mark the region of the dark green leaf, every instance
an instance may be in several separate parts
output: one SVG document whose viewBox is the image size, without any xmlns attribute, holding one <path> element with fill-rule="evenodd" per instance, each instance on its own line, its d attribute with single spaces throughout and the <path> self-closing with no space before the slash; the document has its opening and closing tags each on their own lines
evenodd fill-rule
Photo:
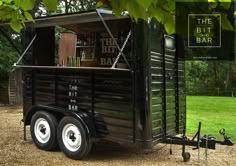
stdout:
<svg viewBox="0 0 236 166">
<path fill-rule="evenodd" d="M 176 4 L 175 0 L 169 0 L 168 2 L 168 6 L 170 10 L 171 11 L 175 11 L 175 2 Z"/>
<path fill-rule="evenodd" d="M 164 11 L 162 10 L 158 7 L 151 6 L 149 10 L 151 16 L 155 17 L 157 21 L 162 22 L 163 14 L 164 16 Z"/>
<path fill-rule="evenodd" d="M 229 2 L 224 2 L 219 4 L 221 5 L 219 6 L 223 6 L 225 9 L 229 9 L 231 5 L 231 3 Z"/>
<path fill-rule="evenodd" d="M 34 6 L 35 2 L 35 0 L 15 0 L 15 4 L 17 5 L 25 11 L 28 10 L 32 10 Z"/>
<path fill-rule="evenodd" d="M 145 9 L 149 8 L 150 4 L 151 6 L 152 0 L 136 0 L 139 5 L 141 6 Z"/>
<path fill-rule="evenodd" d="M 127 1 L 126 4 L 126 8 L 129 12 L 131 16 L 133 16 L 136 21 L 140 18 L 144 19 L 145 20 L 149 19 L 148 18 L 148 14 L 145 9 L 141 6 L 135 1 Z"/>
<path fill-rule="evenodd" d="M 118 0 L 120 1 L 115 0 L 111 0 L 111 2 L 113 13 L 117 14 L 116 15 L 120 16 L 123 11 L 125 10 L 126 6 L 126 1 L 124 0 Z"/>
<path fill-rule="evenodd" d="M 32 16 L 29 12 L 25 11 L 24 14 L 25 18 L 29 21 L 33 21 L 33 17 Z"/>
<path fill-rule="evenodd" d="M 13 18 L 10 22 L 10 27 L 15 31 L 19 33 L 23 27 L 20 21 L 19 20 L 15 20 Z"/>
<path fill-rule="evenodd" d="M 165 15 L 165 19 L 163 19 L 163 23 L 165 27 L 166 32 L 169 34 L 174 34 L 175 32 L 175 16 L 170 14 L 166 14 L 168 15 Z"/>
<path fill-rule="evenodd" d="M 45 5 L 48 9 L 49 10 L 54 10 L 54 12 L 57 8 L 58 2 L 57 0 L 43 0 L 43 1 Z"/>
<path fill-rule="evenodd" d="M 229 19 L 228 19 L 226 14 L 222 14 L 221 16 L 221 20 L 222 28 L 225 30 L 233 31 L 233 27 L 230 22 Z"/>
<path fill-rule="evenodd" d="M 98 8 L 103 6 L 104 4 L 100 1 L 99 0 L 96 4 L 97 9 Z"/>
</svg>

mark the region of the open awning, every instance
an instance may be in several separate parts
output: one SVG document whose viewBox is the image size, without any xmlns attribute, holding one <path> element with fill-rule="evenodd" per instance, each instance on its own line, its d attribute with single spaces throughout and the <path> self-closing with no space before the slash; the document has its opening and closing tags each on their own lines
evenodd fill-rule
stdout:
<svg viewBox="0 0 236 166">
<path fill-rule="evenodd" d="M 101 21 L 99 16 L 98 15 L 96 10 L 91 10 L 93 11 L 80 12 L 76 13 L 64 14 L 50 16 L 37 18 L 34 19 L 35 23 L 31 22 L 27 22 L 24 24 L 28 27 L 36 28 L 53 26 L 57 25 L 61 26 L 66 25 L 70 25 L 84 23 L 98 22 Z M 102 15 L 102 16 L 105 21 L 114 20 L 125 19 L 129 18 L 128 16 L 116 17 L 115 14 L 114 16 L 110 10 L 102 9 L 97 9 Z M 9 25 L 9 22 L 4 22 L 6 23 L 0 23 L 0 26 L 4 26 Z"/>
<path fill-rule="evenodd" d="M 69 25 L 85 23 L 99 22 L 101 21 L 99 16 L 98 15 L 96 10 L 92 10 L 94 11 L 89 11 L 69 14 L 57 15 L 47 17 L 37 18 L 35 19 L 35 23 L 31 22 L 26 23 L 26 26 L 36 28 L 53 26 L 57 25 L 61 26 L 65 25 Z M 102 15 L 102 16 L 105 21 L 129 18 L 129 17 L 126 16 L 122 17 L 116 17 L 115 14 L 114 16 L 110 10 L 101 9 L 97 9 Z"/>
<path fill-rule="evenodd" d="M 129 32 L 126 38 L 126 39 L 122 45 L 122 47 L 120 47 L 113 35 L 107 23 L 107 21 L 116 20 L 131 18 L 127 16 L 119 17 L 114 16 L 110 10 L 98 9 L 94 11 L 79 13 L 63 15 L 60 15 L 42 18 L 35 19 L 35 23 L 31 22 L 26 23 L 26 27 L 38 28 L 54 26 L 59 25 L 57 26 L 67 27 L 71 25 L 73 27 L 68 29 L 73 29 L 73 28 L 75 24 L 77 25 L 86 23 L 101 22 L 112 39 L 115 44 L 115 45 L 119 51 L 119 53 L 112 66 L 111 69 L 115 69 L 115 67 L 121 56 L 123 58 L 127 65 L 130 70 L 132 68 L 131 67 L 126 57 L 123 52 L 124 49 L 131 35 L 131 29 Z M 37 37 L 36 33 L 35 35 L 21 56 L 18 60 L 14 65 L 14 66 L 19 67 L 27 67 L 27 65 L 20 65 L 20 63 L 25 54 L 31 46 L 36 38 Z M 35 67 L 37 66 L 29 66 L 31 67 Z M 43 66 L 39 66 L 37 67 L 42 67 Z"/>
</svg>

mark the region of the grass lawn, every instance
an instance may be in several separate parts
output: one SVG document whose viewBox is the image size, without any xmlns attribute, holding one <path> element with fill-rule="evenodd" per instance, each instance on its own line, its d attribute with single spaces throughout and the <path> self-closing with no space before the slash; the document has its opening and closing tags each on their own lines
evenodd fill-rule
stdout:
<svg viewBox="0 0 236 166">
<path fill-rule="evenodd" d="M 198 122 L 200 121 L 202 122 L 201 135 L 206 134 L 211 134 L 218 138 L 219 139 L 223 139 L 223 138 L 219 133 L 219 129 L 224 128 L 225 128 L 226 132 L 226 135 L 231 137 L 232 140 L 236 141 L 236 97 L 224 97 L 204 96 L 187 96 L 187 134 L 190 135 L 195 134 L 198 128 Z"/>
</svg>

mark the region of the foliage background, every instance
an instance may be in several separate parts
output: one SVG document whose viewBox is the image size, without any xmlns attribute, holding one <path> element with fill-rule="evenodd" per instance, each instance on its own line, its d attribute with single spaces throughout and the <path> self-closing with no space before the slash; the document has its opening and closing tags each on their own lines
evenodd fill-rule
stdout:
<svg viewBox="0 0 236 166">
<path fill-rule="evenodd" d="M 11 18 L 11 27 L 5 28 L 3 30 L 12 40 L 22 53 L 21 47 L 21 33 L 17 34 L 10 29 L 12 28 L 18 31 L 22 27 L 25 21 L 33 19 L 29 15 L 29 14 L 34 17 L 46 16 L 61 13 L 69 13 L 94 9 L 96 5 L 97 0 L 22 0 L 2 0 L 0 3 L 0 20 L 6 20 Z M 187 94 L 192 95 L 213 95 L 232 96 L 236 95 L 236 68 L 235 61 L 186 61 L 186 82 Z M 173 31 L 174 20 L 173 13 L 175 9 L 175 0 L 134 0 L 130 1 L 120 0 L 100 0 L 97 4 L 97 6 L 103 6 L 112 8 L 114 13 L 118 14 L 124 10 L 129 10 L 132 16 L 137 19 L 139 17 L 146 19 L 151 15 L 157 18 L 161 23 L 165 25 L 166 31 Z M 0 86 L 6 86 L 5 80 L 7 79 L 9 74 L 13 69 L 12 65 L 17 59 L 19 55 L 12 47 L 5 37 L 0 33 Z M 60 28 L 56 28 L 56 39 L 60 38 L 58 35 L 61 30 Z M 4 15 L 6 11 L 8 11 L 9 15 Z M 8 5 L 3 8 L 4 3 Z M 228 9 L 228 6 L 224 7 Z M 227 25 L 227 20 L 225 24 Z"/>
</svg>

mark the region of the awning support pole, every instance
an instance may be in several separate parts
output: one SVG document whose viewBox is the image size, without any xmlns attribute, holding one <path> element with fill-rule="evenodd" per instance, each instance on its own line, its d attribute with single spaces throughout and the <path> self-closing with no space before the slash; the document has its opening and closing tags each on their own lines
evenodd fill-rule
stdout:
<svg viewBox="0 0 236 166">
<path fill-rule="evenodd" d="M 35 40 L 37 36 L 38 35 L 35 35 L 25 50 L 20 57 L 16 63 L 14 63 L 14 66 L 18 65 L 26 53 L 32 45 Z"/>
<path fill-rule="evenodd" d="M 97 12 L 99 17 L 100 17 L 101 20 L 107 31 L 114 42 L 119 51 L 119 54 L 121 54 L 129 68 L 130 70 L 131 68 L 130 64 L 129 64 L 127 59 L 123 52 L 123 51 L 119 46 L 112 33 L 107 25 L 100 12 L 97 8 L 96 10 Z M 120 56 L 118 55 L 116 60 L 115 62 L 117 63 L 116 61 L 118 61 Z M 113 66 L 117 65 L 114 63 L 112 66 L 112 68 L 114 68 Z M 128 37 L 131 35 L 126 36 Z M 127 38 L 126 39 L 128 42 Z M 122 48 L 124 49 L 123 46 Z"/>
<path fill-rule="evenodd" d="M 111 68 L 115 68 L 116 64 L 118 63 L 119 59 L 122 54 L 125 47 L 126 46 L 129 39 L 131 35 L 131 31 L 130 30 L 123 45 L 122 48 L 121 48 L 119 53 L 116 59 Z M 129 67 L 130 69 L 130 66 Z"/>
</svg>

